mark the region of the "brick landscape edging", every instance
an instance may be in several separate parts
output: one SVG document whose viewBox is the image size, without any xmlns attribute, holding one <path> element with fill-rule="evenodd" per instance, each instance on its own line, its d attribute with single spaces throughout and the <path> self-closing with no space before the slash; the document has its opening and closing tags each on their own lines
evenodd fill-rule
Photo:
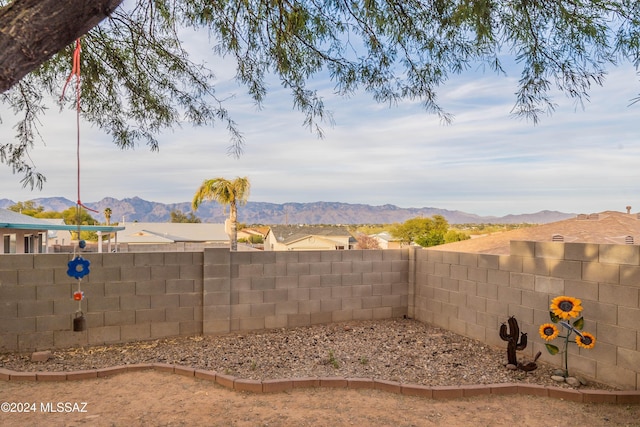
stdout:
<svg viewBox="0 0 640 427">
<path fill-rule="evenodd" d="M 17 382 L 22 381 L 75 381 L 106 377 L 129 372 L 152 370 L 212 381 L 228 389 L 256 393 L 274 393 L 295 389 L 319 387 L 353 389 L 374 389 L 396 394 L 416 396 L 437 400 L 453 399 L 486 395 L 528 395 L 554 398 L 581 403 L 640 404 L 640 391 L 618 391 L 569 389 L 531 384 L 506 383 L 453 386 L 429 386 L 414 384 L 409 384 L 370 378 L 310 377 L 284 379 L 256 380 L 244 379 L 211 371 L 164 363 L 150 363 L 146 364 L 121 365 L 100 369 L 63 372 L 21 372 L 0 368 L 0 380 Z"/>
</svg>

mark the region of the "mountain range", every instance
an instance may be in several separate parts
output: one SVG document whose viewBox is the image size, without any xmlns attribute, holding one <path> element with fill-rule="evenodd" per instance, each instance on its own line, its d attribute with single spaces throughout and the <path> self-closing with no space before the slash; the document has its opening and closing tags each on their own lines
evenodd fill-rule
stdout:
<svg viewBox="0 0 640 427">
<path fill-rule="evenodd" d="M 290 203 L 279 204 L 262 202 L 250 202 L 238 208 L 238 221 L 247 224 L 263 224 L 267 225 L 288 224 L 380 224 L 399 223 L 415 217 L 431 217 L 435 215 L 441 215 L 451 224 L 477 223 L 512 224 L 521 223 L 540 224 L 558 221 L 576 216 L 575 214 L 544 210 L 536 213 L 524 214 L 512 214 L 500 217 L 494 216 L 483 216 L 459 211 L 427 207 L 419 208 L 401 208 L 390 204 L 375 206 L 363 204 L 354 204 L 334 202 Z M 105 222 L 104 211 L 108 207 L 112 210 L 111 223 L 135 222 L 169 222 L 171 211 L 179 211 L 185 214 L 192 212 L 191 202 L 173 203 L 167 204 L 143 200 L 139 197 L 127 198 L 120 200 L 108 197 L 96 202 L 83 204 L 96 212 L 90 212 L 91 216 L 100 222 Z M 228 216 L 228 209 L 215 202 L 204 202 L 194 214 L 205 223 L 222 223 Z M 45 211 L 61 211 L 77 205 L 64 197 L 32 198 L 35 206 L 42 206 Z M 16 202 L 6 199 L 0 199 L 0 208 L 7 208 Z"/>
</svg>

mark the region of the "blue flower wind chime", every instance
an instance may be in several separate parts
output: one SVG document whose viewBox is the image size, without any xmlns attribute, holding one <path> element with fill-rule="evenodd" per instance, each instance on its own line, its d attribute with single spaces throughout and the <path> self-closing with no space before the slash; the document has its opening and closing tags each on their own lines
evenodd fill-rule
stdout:
<svg viewBox="0 0 640 427">
<path fill-rule="evenodd" d="M 90 262 L 74 252 L 74 258 L 70 261 L 68 263 L 67 275 L 76 279 L 77 281 L 77 289 L 73 294 L 73 299 L 78 302 L 78 310 L 76 311 L 76 315 L 73 321 L 73 330 L 77 332 L 84 331 L 86 328 L 86 319 L 83 314 L 82 307 L 82 301 L 84 298 L 84 293 L 81 289 L 81 282 L 84 277 L 90 273 Z M 79 240 L 79 247 L 83 248 L 86 244 L 84 240 Z M 80 227 L 78 227 L 78 240 L 80 235 Z"/>
<path fill-rule="evenodd" d="M 81 214 L 81 208 L 85 207 L 80 200 L 80 157 L 79 153 L 80 143 L 80 58 L 81 48 L 80 39 L 77 39 L 75 46 L 72 70 L 64 86 L 61 97 L 62 102 L 66 88 L 73 77 L 75 77 L 76 101 L 77 152 L 77 190 L 78 196 L 76 208 L 77 208 L 77 232 L 78 246 L 81 250 L 86 247 L 86 242 L 81 239 L 80 230 Z M 84 298 L 84 293 L 81 288 L 81 283 L 83 278 L 90 273 L 90 261 L 85 259 L 76 252 L 75 247 L 73 259 L 68 262 L 67 275 L 77 280 L 77 289 L 73 294 L 73 299 L 78 302 L 78 306 L 73 323 L 73 330 L 78 332 L 86 330 L 86 321 L 82 309 L 82 302 Z"/>
</svg>

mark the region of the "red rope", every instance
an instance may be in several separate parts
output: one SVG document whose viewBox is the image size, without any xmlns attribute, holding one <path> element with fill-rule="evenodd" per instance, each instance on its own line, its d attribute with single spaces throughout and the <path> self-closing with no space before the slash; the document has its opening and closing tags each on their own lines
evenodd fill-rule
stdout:
<svg viewBox="0 0 640 427">
<path fill-rule="evenodd" d="M 80 207 L 84 207 L 86 209 L 96 213 L 99 211 L 89 208 L 82 204 L 80 194 L 80 144 L 80 113 L 81 77 L 80 57 L 81 51 L 81 46 L 80 39 L 77 39 L 73 57 L 73 61 L 72 70 L 67 79 L 62 92 L 61 99 L 63 98 L 67 87 L 74 75 L 76 79 L 76 105 L 77 145 L 76 153 L 77 161 L 77 198 L 78 216 L 77 221 L 79 227 L 80 221 Z M 79 237 L 79 231 L 78 233 L 78 239 Z"/>
<path fill-rule="evenodd" d="M 80 39 L 76 39 L 76 46 L 74 51 L 73 58 L 72 70 L 67 79 L 64 86 L 62 91 L 61 100 L 63 99 L 68 85 L 73 77 L 76 76 L 76 97 L 77 111 L 80 112 L 80 79 L 81 75 L 80 70 L 80 60 L 81 46 Z"/>
</svg>

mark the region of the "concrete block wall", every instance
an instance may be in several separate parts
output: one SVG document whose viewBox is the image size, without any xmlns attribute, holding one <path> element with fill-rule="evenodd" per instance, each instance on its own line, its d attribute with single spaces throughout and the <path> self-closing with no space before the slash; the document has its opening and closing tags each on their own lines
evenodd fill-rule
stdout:
<svg viewBox="0 0 640 427">
<path fill-rule="evenodd" d="M 79 283 L 65 273 L 72 254 L 14 254 L 0 256 L 0 352 L 27 351 L 143 340 L 182 335 L 211 334 L 272 328 L 301 326 L 349 320 L 400 317 L 408 313 L 408 250 L 361 251 L 273 252 L 231 252 L 227 249 L 206 249 L 199 252 L 86 253 L 81 255 L 90 261 L 90 272 L 79 284 L 86 295 L 81 307 L 87 322 L 87 331 L 73 332 L 72 324 L 79 304 L 71 298 Z"/>
<path fill-rule="evenodd" d="M 90 263 L 90 273 L 81 280 L 80 287 L 86 296 L 81 305 L 88 328 L 81 332 L 73 332 L 73 320 L 79 304 L 71 298 L 78 288 L 78 281 L 67 275 L 67 264 L 72 258 L 72 254 L 25 254 L 0 256 L 0 351 L 26 351 L 152 339 L 170 336 L 202 334 L 203 253 L 177 253 L 124 253 L 82 254 Z"/>
<path fill-rule="evenodd" d="M 292 327 L 349 320 L 381 319 L 406 315 L 506 349 L 498 334 L 499 325 L 514 315 L 529 338 L 529 345 L 520 355 L 530 359 L 539 350 L 544 361 L 561 366 L 560 356 L 549 356 L 538 333 L 539 325 L 548 321 L 549 303 L 557 295 L 569 295 L 582 299 L 585 330 L 594 333 L 598 343 L 590 351 L 570 346 L 569 368 L 591 378 L 628 389 L 637 389 L 640 384 L 640 246 L 606 245 L 551 242 L 512 242 L 511 256 L 459 253 L 425 249 L 369 250 L 294 252 L 230 252 L 226 249 L 206 249 L 201 252 L 118 253 L 84 254 L 91 262 L 91 273 L 80 283 L 86 298 L 82 303 L 88 326 L 87 332 L 72 332 L 72 322 L 78 305 L 71 297 L 78 283 L 66 274 L 70 254 L 13 254 L 0 256 L 0 352 L 26 351 L 159 338 L 178 335 L 211 334 L 262 329 Z"/>
<path fill-rule="evenodd" d="M 542 351 L 542 360 L 560 366 L 562 362 L 560 355 L 553 356 L 548 353 L 538 332 L 539 325 L 549 321 L 549 305 L 554 297 L 562 295 L 572 296 L 582 300 L 585 330 L 596 335 L 596 346 L 588 351 L 569 344 L 569 369 L 593 379 L 628 389 L 637 389 L 640 385 L 640 247 L 635 245 L 608 245 L 552 242 L 525 242 L 513 241 L 511 245 L 511 254 L 507 256 L 461 253 L 418 249 L 415 254 L 415 281 L 410 292 L 414 303 L 409 312 L 412 317 L 495 346 L 507 346 L 498 336 L 499 326 L 511 316 L 516 316 L 522 331 L 528 333 L 528 347 L 518 355 L 530 360 L 536 352 Z M 556 339 L 552 343 L 562 348 L 562 340 Z"/>
<path fill-rule="evenodd" d="M 405 250 L 392 250 L 382 251 L 360 250 L 339 251 L 235 252 L 212 250 L 205 250 L 204 313 L 204 333 L 219 333 L 276 328 L 286 328 L 341 321 L 381 319 L 407 315 L 408 303 L 409 252 Z"/>
</svg>

